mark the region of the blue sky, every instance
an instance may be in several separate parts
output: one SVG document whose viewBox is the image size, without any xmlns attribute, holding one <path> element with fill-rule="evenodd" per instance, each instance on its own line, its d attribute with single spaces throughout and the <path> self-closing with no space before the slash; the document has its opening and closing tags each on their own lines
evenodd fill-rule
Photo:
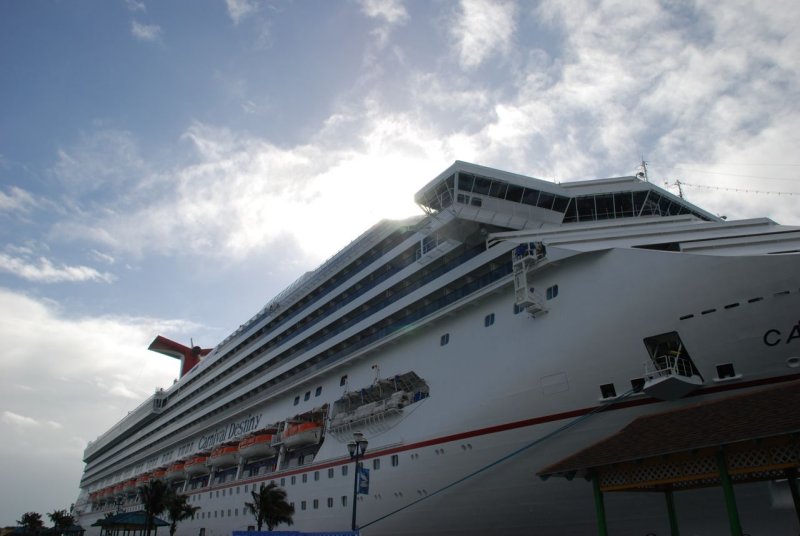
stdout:
<svg viewBox="0 0 800 536">
<path fill-rule="evenodd" d="M 682 181 L 689 201 L 732 219 L 767 216 L 785 224 L 800 224 L 797 208 L 800 122 L 800 6 L 797 2 L 497 1 L 348 0 L 308 1 L 201 0 L 197 2 L 5 0 L 0 3 L 0 327 L 4 350 L 0 358 L 0 467 L 5 481 L 17 482 L 14 494 L 0 502 L 0 526 L 11 525 L 25 512 L 68 508 L 77 496 L 83 447 L 159 386 L 170 385 L 179 365 L 145 348 L 157 334 L 211 348 L 293 280 L 319 264 L 380 219 L 418 214 L 412 194 L 457 158 L 557 182 L 632 174 L 642 156 L 649 161 L 650 179 L 658 183 Z"/>
</svg>

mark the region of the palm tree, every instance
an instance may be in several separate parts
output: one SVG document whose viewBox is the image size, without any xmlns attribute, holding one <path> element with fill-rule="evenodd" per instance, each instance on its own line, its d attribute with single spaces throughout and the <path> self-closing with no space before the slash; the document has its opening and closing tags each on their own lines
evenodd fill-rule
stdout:
<svg viewBox="0 0 800 536">
<path fill-rule="evenodd" d="M 290 527 L 293 523 L 294 507 L 286 501 L 287 496 L 286 491 L 272 483 L 265 485 L 262 483 L 258 492 L 254 491 L 251 492 L 253 501 L 245 503 L 245 508 L 253 514 L 257 523 L 258 531 L 260 531 L 265 521 L 270 532 L 278 525 L 282 523 L 287 523 Z"/>
<path fill-rule="evenodd" d="M 174 536 L 176 531 L 178 522 L 189 518 L 193 518 L 195 514 L 201 507 L 192 506 L 188 504 L 186 496 L 178 493 L 170 488 L 165 498 L 167 516 L 168 515 L 171 521 L 170 528 L 170 536 Z"/>
<path fill-rule="evenodd" d="M 74 519 L 67 511 L 62 509 L 63 510 L 56 510 L 52 512 L 47 514 L 53 524 L 53 528 L 59 533 L 61 533 L 65 530 L 70 527 L 74 524 Z"/>
<path fill-rule="evenodd" d="M 146 534 L 149 536 L 154 517 L 163 513 L 166 507 L 165 500 L 168 492 L 168 488 L 164 482 L 160 480 L 152 480 L 138 488 L 139 498 L 143 505 L 146 517 Z"/>
<path fill-rule="evenodd" d="M 43 528 L 43 524 L 40 513 L 34 512 L 26 512 L 17 523 L 27 532 L 37 532 Z"/>
</svg>

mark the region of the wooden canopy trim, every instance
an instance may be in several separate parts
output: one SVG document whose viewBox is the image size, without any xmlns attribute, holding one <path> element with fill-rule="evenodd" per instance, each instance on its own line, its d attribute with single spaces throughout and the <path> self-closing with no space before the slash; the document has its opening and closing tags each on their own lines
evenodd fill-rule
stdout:
<svg viewBox="0 0 800 536">
<path fill-rule="evenodd" d="M 733 483 L 785 478 L 786 472 L 800 470 L 800 410 L 800 381 L 791 381 L 781 385 L 640 417 L 618 432 L 538 472 L 543 479 L 558 475 L 570 479 L 579 476 L 598 481 L 600 491 L 668 491 L 721 485 L 717 456 L 722 451 L 729 467 L 727 473 Z"/>
</svg>

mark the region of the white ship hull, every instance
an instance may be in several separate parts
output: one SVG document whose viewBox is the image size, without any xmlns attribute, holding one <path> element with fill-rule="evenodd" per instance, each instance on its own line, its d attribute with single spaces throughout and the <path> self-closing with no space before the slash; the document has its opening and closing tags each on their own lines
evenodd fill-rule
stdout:
<svg viewBox="0 0 800 536">
<path fill-rule="evenodd" d="M 369 493 L 358 498 L 358 520 L 364 534 L 593 534 L 596 528 L 591 485 L 583 481 L 539 480 L 536 471 L 613 433 L 638 416 L 800 376 L 800 338 L 790 337 L 800 310 L 800 255 L 715 255 L 614 247 L 558 260 L 532 275 L 536 289 L 558 288 L 542 314 L 515 313 L 514 285 L 509 275 L 482 289 L 466 301 L 455 302 L 375 348 L 367 346 L 343 362 L 323 363 L 302 381 L 262 402 L 243 403 L 192 437 L 195 448 L 218 430 L 234 431 L 245 422 L 275 423 L 326 405 L 331 408 L 346 390 L 370 386 L 378 374 L 385 379 L 412 371 L 426 382 L 430 395 L 405 407 L 399 417 L 365 422 L 357 428 L 370 440 L 364 464 L 371 472 Z M 194 519 L 180 523 L 177 534 L 215 536 L 254 526 L 254 520 L 243 508 L 253 489 L 272 480 L 285 489 L 295 508 L 293 531 L 349 530 L 352 510 L 353 468 L 346 448 L 352 433 L 328 433 L 317 451 L 301 460 L 287 455 L 283 465 L 247 469 L 243 464 L 223 475 L 212 474 L 208 486 L 182 485 L 192 505 L 201 509 Z M 674 402 L 661 402 L 642 393 L 625 395 L 649 358 L 644 338 L 677 331 L 704 381 L 692 395 Z M 742 525 L 751 534 L 796 533 L 796 517 L 778 483 L 758 483 L 736 486 Z M 610 493 L 605 496 L 611 534 L 666 534 L 670 528 L 662 495 Z M 678 519 L 688 534 L 729 534 L 721 489 L 676 493 Z M 110 510 L 108 505 L 84 510 L 79 522 L 86 528 Z M 717 364 L 734 364 L 735 376 L 719 379 Z M 172 459 L 158 458 L 160 464 L 179 459 L 181 442 L 170 446 Z M 613 384 L 618 398 L 601 396 L 600 386 Z M 557 258 L 555 245 L 548 254 Z"/>
</svg>

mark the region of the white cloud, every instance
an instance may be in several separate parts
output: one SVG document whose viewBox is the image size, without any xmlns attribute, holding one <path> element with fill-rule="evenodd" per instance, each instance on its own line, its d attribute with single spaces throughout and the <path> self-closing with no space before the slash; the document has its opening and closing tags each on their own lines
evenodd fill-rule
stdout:
<svg viewBox="0 0 800 536">
<path fill-rule="evenodd" d="M 142 12 L 146 11 L 146 6 L 142 1 L 138 0 L 125 0 L 127 6 L 129 11 L 133 12 L 142 11 Z"/>
<path fill-rule="evenodd" d="M 102 128 L 88 134 L 82 133 L 77 143 L 70 147 L 57 149 L 58 159 L 51 171 L 64 187 L 69 199 L 78 199 L 87 194 L 102 194 L 110 192 L 114 195 L 122 188 L 128 185 L 133 178 L 140 182 L 147 174 L 147 165 L 140 155 L 138 146 L 132 134 L 128 131 Z"/>
<path fill-rule="evenodd" d="M 506 54 L 510 50 L 516 26 L 516 6 L 512 2 L 493 0 L 461 0 L 458 19 L 451 29 L 451 35 L 455 43 L 456 51 L 462 66 L 467 69 L 472 69 L 480 65 L 486 60 L 496 54 Z"/>
<path fill-rule="evenodd" d="M 34 427 L 41 426 L 39 422 L 32 418 L 28 417 L 9 411 L 3 411 L 2 416 L 0 419 L 7 424 L 15 426 L 30 427 Z"/>
<path fill-rule="evenodd" d="M 259 10 L 259 4 L 253 0 L 226 0 L 226 4 L 229 15 L 235 24 L 239 24 L 242 20 L 255 13 Z"/>
<path fill-rule="evenodd" d="M 37 264 L 25 259 L 0 253 L 0 271 L 4 271 L 29 281 L 47 283 L 94 281 L 99 281 L 110 283 L 114 281 L 114 276 L 109 273 L 102 273 L 92 268 L 85 266 L 54 265 L 48 258 L 40 257 Z"/>
<path fill-rule="evenodd" d="M 37 206 L 37 202 L 31 194 L 24 189 L 14 186 L 10 186 L 7 193 L 0 191 L 0 212 L 28 212 L 31 207 Z"/>
<path fill-rule="evenodd" d="M 149 42 L 159 42 L 163 34 L 162 28 L 158 25 L 153 24 L 153 25 L 144 24 L 134 20 L 131 24 L 131 32 L 134 37 L 142 41 Z"/>
<path fill-rule="evenodd" d="M 398 0 L 359 0 L 361 7 L 363 13 L 369 17 L 382 19 L 391 24 L 395 24 L 402 23 L 408 20 L 409 16 L 402 1 Z"/>
<path fill-rule="evenodd" d="M 64 314 L 52 305 L 0 287 L 0 337 L 4 342 L 4 350 L 0 355 L 0 434 L 4 439 L 0 444 L 0 462 L 5 480 L 25 482 L 13 496 L 4 497 L 4 505 L 11 511 L 50 511 L 56 508 L 67 508 L 76 495 L 83 465 L 82 454 L 88 440 L 95 438 L 135 407 L 157 387 L 167 387 L 178 374 L 178 361 L 145 350 L 157 333 L 174 336 L 186 333 L 187 323 L 144 318 L 100 317 L 78 317 Z"/>
</svg>

